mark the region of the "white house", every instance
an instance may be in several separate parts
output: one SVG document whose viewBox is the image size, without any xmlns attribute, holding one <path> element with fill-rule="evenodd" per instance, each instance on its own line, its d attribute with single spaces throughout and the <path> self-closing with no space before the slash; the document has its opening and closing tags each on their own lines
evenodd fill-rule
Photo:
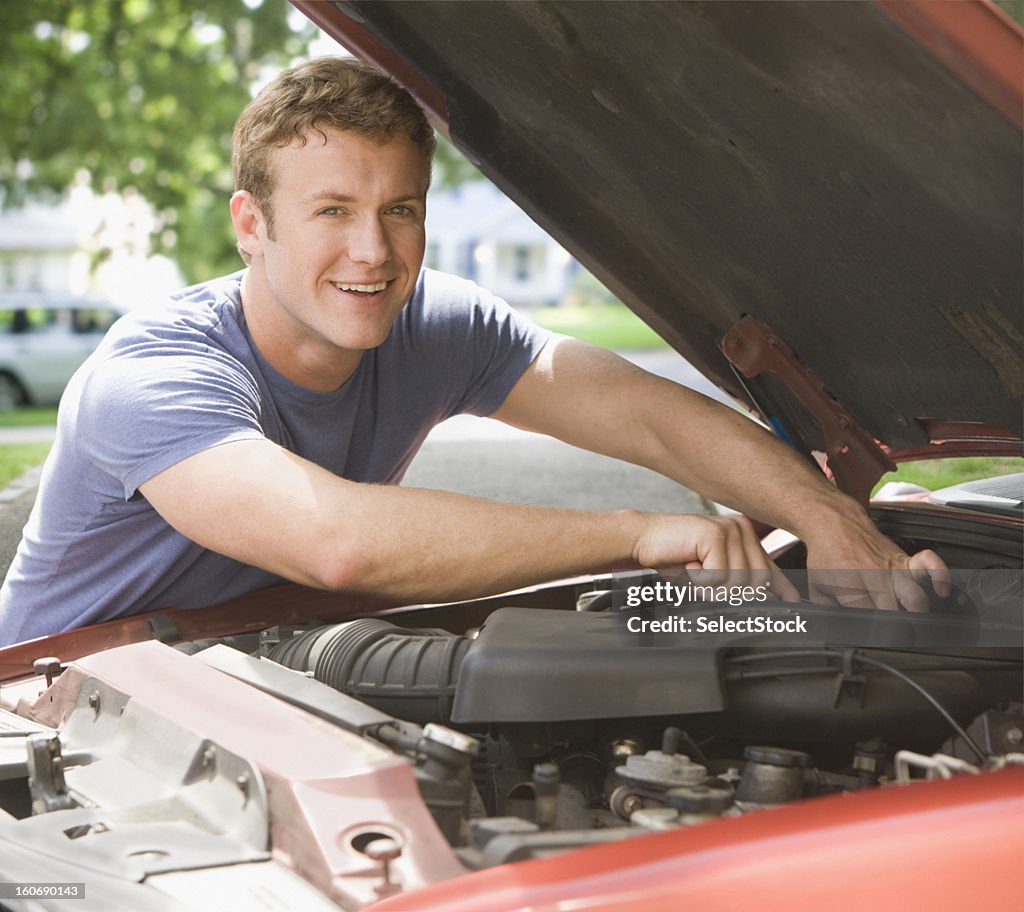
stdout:
<svg viewBox="0 0 1024 912">
<path fill-rule="evenodd" d="M 165 256 L 147 256 L 150 208 L 141 197 L 125 199 L 114 194 L 94 195 L 86 187 L 72 189 L 69 199 L 57 205 L 31 204 L 19 209 L 0 212 L 0 294 L 22 293 L 105 298 L 122 309 L 130 309 L 147 300 L 169 294 L 183 285 L 183 279 L 176 265 Z M 95 270 L 92 266 L 90 251 L 96 251 L 101 240 L 111 253 Z"/>
<path fill-rule="evenodd" d="M 119 200 L 74 193 L 71 202 L 55 206 L 33 206 L 0 214 L 0 292 L 44 292 L 56 294 L 101 295 L 128 309 L 138 303 L 140 289 L 158 296 L 180 287 L 181 278 L 167 259 L 144 256 L 145 234 L 149 227 L 145 219 Z M 428 198 L 426 265 L 472 279 L 518 307 L 550 306 L 563 300 L 580 265 L 517 206 L 488 181 L 474 181 L 452 188 L 431 190 Z M 94 272 L 90 272 L 89 247 L 95 247 L 97 226 L 102 226 L 115 253 Z"/>
<path fill-rule="evenodd" d="M 66 206 L 32 206 L 0 215 L 0 292 L 36 292 L 63 295 L 84 293 L 88 274 L 88 257 L 81 249 L 79 232 Z"/>
<path fill-rule="evenodd" d="M 570 255 L 514 203 L 487 181 L 474 181 L 452 188 L 432 189 L 428 197 L 426 266 L 472 279 L 502 297 L 514 306 L 554 305 L 565 297 L 573 276 L 581 267 Z"/>
</svg>

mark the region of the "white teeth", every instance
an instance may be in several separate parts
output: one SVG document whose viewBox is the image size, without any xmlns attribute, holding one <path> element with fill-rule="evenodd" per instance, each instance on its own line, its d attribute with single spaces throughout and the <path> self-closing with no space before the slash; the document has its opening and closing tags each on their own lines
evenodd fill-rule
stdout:
<svg viewBox="0 0 1024 912">
<path fill-rule="evenodd" d="M 359 284 L 346 284 L 334 282 L 335 287 L 343 291 L 352 291 L 368 293 L 375 293 L 385 290 L 387 286 L 387 282 L 381 282 L 367 285 Z"/>
</svg>

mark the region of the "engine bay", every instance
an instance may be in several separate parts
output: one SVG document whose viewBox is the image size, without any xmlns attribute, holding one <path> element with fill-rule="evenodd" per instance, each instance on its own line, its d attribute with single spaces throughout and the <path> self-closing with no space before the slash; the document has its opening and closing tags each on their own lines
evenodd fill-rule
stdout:
<svg viewBox="0 0 1024 912">
<path fill-rule="evenodd" d="M 973 521 L 973 537 L 958 527 L 951 546 L 921 530 L 948 529 L 949 519 L 892 508 L 876 518 L 910 548 L 926 542 L 968 568 L 953 572 L 953 591 L 923 615 L 779 600 L 710 602 L 675 599 L 684 590 L 647 571 L 603 575 L 526 596 L 392 611 L 383 616 L 282 624 L 235 635 L 130 645 L 63 664 L 57 657 L 37 662 L 38 678 L 5 686 L 0 764 L 0 838 L 17 839 L 58 858 L 71 840 L 108 873 L 163 885 L 195 863 L 190 841 L 167 835 L 186 823 L 221 864 L 283 863 L 345 908 L 357 908 L 394 891 L 458 874 L 672 829 L 689 828 L 822 798 L 983 773 L 1024 764 L 1020 546 L 1006 528 Z M 778 634 L 751 632 L 754 617 Z M 799 566 L 799 548 L 779 559 Z M 705 633 L 685 624 L 709 619 Z"/>
<path fill-rule="evenodd" d="M 970 650 L 950 646 L 891 648 L 842 648 L 820 639 L 814 644 L 749 645 L 753 638 L 741 635 L 710 645 L 680 634 L 653 642 L 630 633 L 608 597 L 614 590 L 581 596 L 577 612 L 508 606 L 493 611 L 481 626 L 460 634 L 437 628 L 408 628 L 380 618 L 261 633 L 251 654 L 319 681 L 431 736 L 451 731 L 449 747 L 464 750 L 463 769 L 450 771 L 464 786 L 459 816 L 446 800 L 435 808 L 425 790 L 424 799 L 463 861 L 473 867 L 493 865 L 648 830 L 681 826 L 815 797 L 1024 762 L 1018 743 L 1024 722 L 1019 651 L 1004 648 L 1013 606 L 1020 603 L 1019 574 L 1004 574 L 1000 598 L 985 602 L 995 618 L 985 625 L 997 638 Z M 783 619 L 798 610 L 811 622 L 825 618 L 832 634 L 839 616 L 848 642 L 891 620 L 904 643 L 912 630 L 918 643 L 964 642 L 976 619 L 950 622 L 949 616 L 866 618 L 862 611 L 779 603 L 757 611 Z M 990 573 L 968 574 L 959 594 L 977 589 Z M 743 618 L 752 608 L 717 608 L 719 618 Z M 418 767 L 430 762 L 415 747 L 407 754 Z M 686 605 L 678 614 L 707 610 L 707 605 Z"/>
</svg>

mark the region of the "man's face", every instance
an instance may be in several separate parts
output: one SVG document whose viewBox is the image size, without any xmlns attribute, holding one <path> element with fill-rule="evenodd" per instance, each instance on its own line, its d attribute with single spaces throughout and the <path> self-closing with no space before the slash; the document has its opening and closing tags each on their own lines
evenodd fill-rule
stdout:
<svg viewBox="0 0 1024 912">
<path fill-rule="evenodd" d="M 260 229 L 260 251 L 253 264 L 260 272 L 260 305 L 273 328 L 275 349 L 289 346 L 302 357 L 312 356 L 329 364 L 335 354 L 343 361 L 351 354 L 378 346 L 384 341 L 396 316 L 410 298 L 419 273 L 425 247 L 425 200 L 429 168 L 419 148 L 404 136 L 380 145 L 353 132 L 325 129 L 326 141 L 319 131 L 311 131 L 304 146 L 297 142 L 276 151 L 273 160 L 272 229 Z"/>
</svg>

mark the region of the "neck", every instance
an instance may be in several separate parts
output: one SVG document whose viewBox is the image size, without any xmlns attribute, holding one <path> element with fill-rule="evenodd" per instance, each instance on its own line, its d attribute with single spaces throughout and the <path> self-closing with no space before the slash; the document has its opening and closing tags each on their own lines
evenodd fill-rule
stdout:
<svg viewBox="0 0 1024 912">
<path fill-rule="evenodd" d="M 290 314 L 277 303 L 258 268 L 250 267 L 243 277 L 241 288 L 241 302 L 249 332 L 259 352 L 273 368 L 288 379 L 307 389 L 317 392 L 331 392 L 340 388 L 355 372 L 362 358 L 363 351 L 340 349 L 326 341 L 310 337 Z"/>
</svg>

